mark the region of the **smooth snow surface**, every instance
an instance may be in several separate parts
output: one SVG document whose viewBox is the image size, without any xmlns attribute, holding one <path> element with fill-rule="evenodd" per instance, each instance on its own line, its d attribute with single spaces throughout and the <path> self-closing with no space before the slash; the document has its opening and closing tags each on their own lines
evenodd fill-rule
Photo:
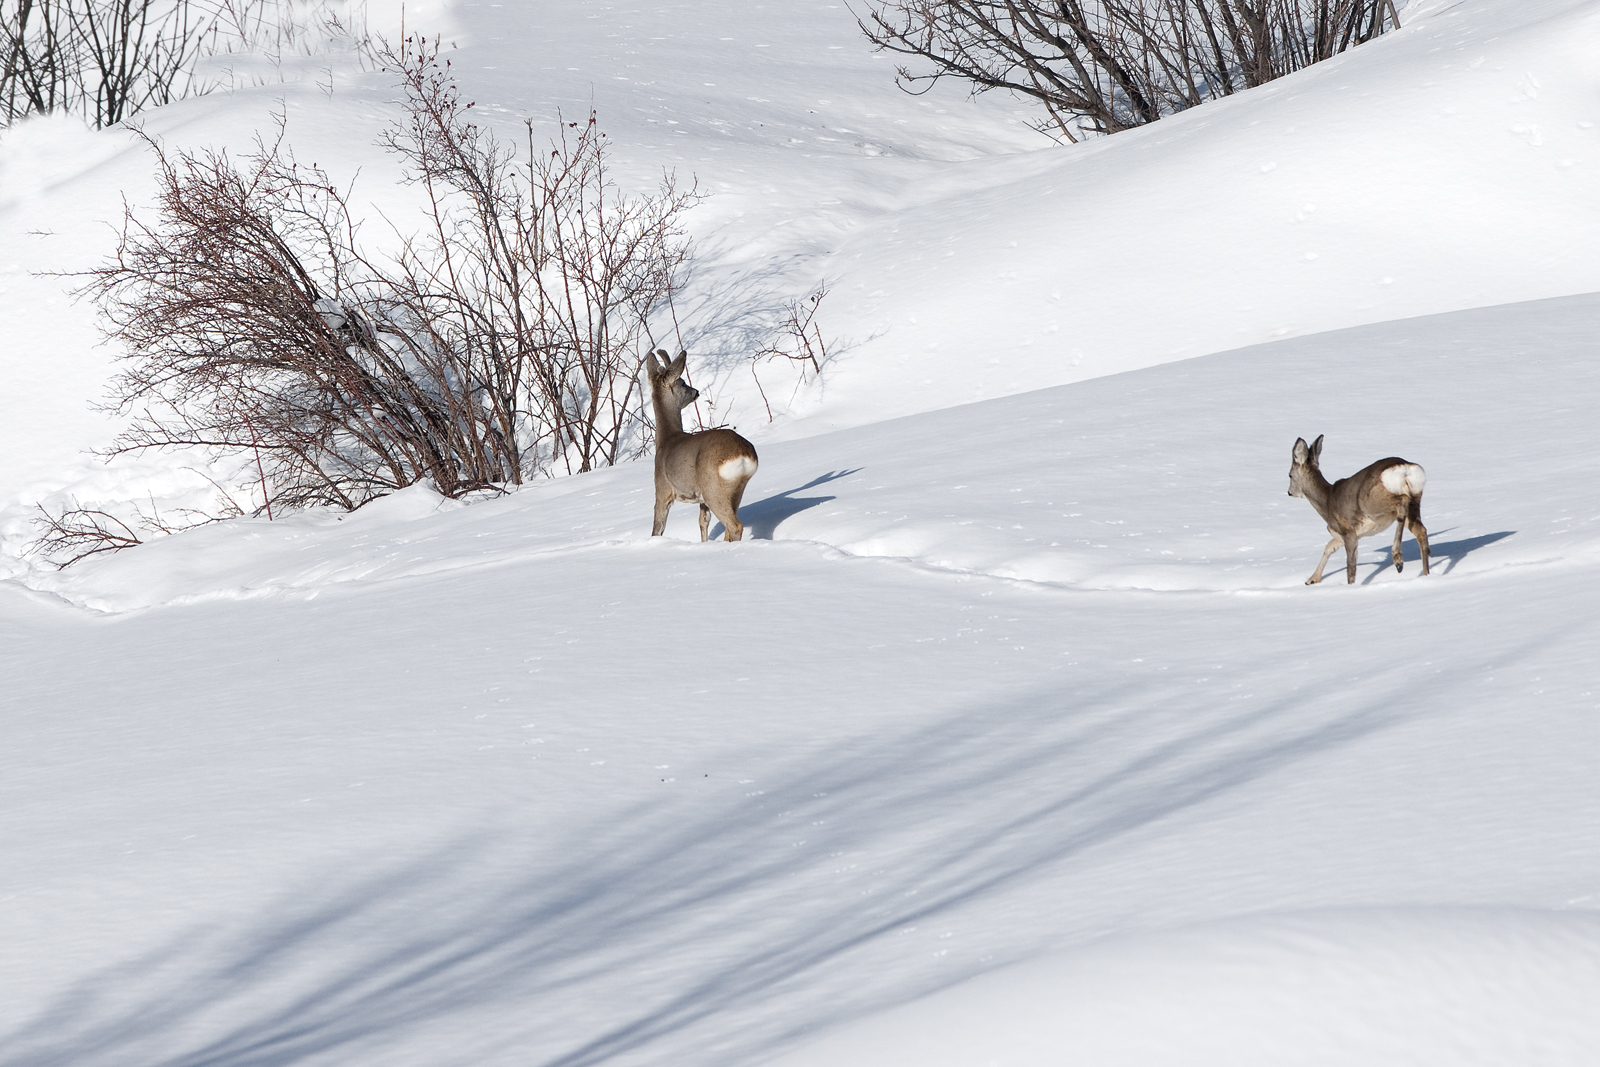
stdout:
<svg viewBox="0 0 1600 1067">
<path fill-rule="evenodd" d="M 456 68 L 494 122 L 598 106 L 631 181 L 674 166 L 715 193 L 694 218 L 702 260 L 679 314 L 714 421 L 733 420 L 761 451 L 737 544 L 701 544 L 689 504 L 652 540 L 648 461 L 459 502 L 418 486 L 360 509 L 220 523 L 57 572 L 19 555 L 33 501 L 202 506 L 213 493 L 201 455 L 105 465 L 79 455 L 115 429 L 90 410 L 113 361 L 59 276 L 106 254 L 120 195 L 147 196 L 148 161 L 124 134 L 25 122 L 0 144 L 0 874 L 0 1067 L 744 1067 L 1143 1065 L 1589 1065 L 1600 1062 L 1600 618 L 1599 294 L 1600 2 L 1408 4 L 1404 30 L 1277 84 L 1090 146 L 1049 147 L 1014 101 L 901 96 L 841 5 L 756 3 L 455 5 Z M 245 146 L 281 97 L 301 156 L 354 172 L 388 213 L 405 210 L 370 142 L 393 106 L 382 75 L 345 71 L 186 103 L 147 114 L 147 128 L 178 143 Z M 1303 585 L 1328 535 L 1307 503 L 1286 495 L 1292 441 L 1321 435 L 1330 478 L 1393 454 L 1424 466 L 1433 573 L 1423 578 L 1411 537 L 1397 574 L 1384 535 L 1362 542 L 1357 584 Z M 827 278 L 822 318 L 837 357 L 819 386 L 774 396 L 772 424 L 737 356 L 776 304 Z"/>
<path fill-rule="evenodd" d="M 1376 911 L 1248 917 L 1161 935 L 1110 939 L 1081 950 L 997 971 L 844 1031 L 779 1062 L 782 1067 L 873 1067 L 900 1062 L 928 1067 L 1052 1067 L 1066 1063 L 1160 1067 L 1220 1067 L 1370 1064 L 1576 1064 L 1593 1057 L 1593 995 L 1600 982 L 1600 920 L 1596 916 L 1499 910 Z"/>
</svg>

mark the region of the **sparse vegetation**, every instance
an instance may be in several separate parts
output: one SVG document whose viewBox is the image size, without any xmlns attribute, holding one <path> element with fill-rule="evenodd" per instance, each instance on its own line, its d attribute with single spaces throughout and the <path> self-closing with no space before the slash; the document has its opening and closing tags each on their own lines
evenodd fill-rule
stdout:
<svg viewBox="0 0 1600 1067">
<path fill-rule="evenodd" d="M 977 93 L 1003 88 L 1040 102 L 1047 116 L 1038 127 L 1068 141 L 1125 130 L 1280 77 L 1344 51 L 1399 25 L 1392 0 L 873 0 L 859 22 L 864 33 L 880 48 L 920 60 L 923 67 L 900 66 L 901 87 L 921 92 L 945 77 L 967 81 Z"/>
<path fill-rule="evenodd" d="M 7 125 L 26 115 L 59 112 L 77 113 L 96 127 L 112 126 L 143 108 L 181 98 L 190 92 L 206 19 L 192 0 L 0 0 L 0 125 Z"/>
<path fill-rule="evenodd" d="M 97 128 L 112 126 L 147 108 L 217 89 L 264 80 L 283 80 L 285 59 L 328 52 L 346 52 L 366 66 L 374 59 L 373 44 L 365 29 L 364 9 L 332 0 L 300 5 L 290 0 L 217 0 L 216 4 L 183 0 L 0 0 L 0 128 L 33 114 L 74 113 Z"/>
<path fill-rule="evenodd" d="M 638 375 L 646 323 L 681 282 L 690 247 L 679 221 L 698 195 L 665 175 L 652 195 L 623 196 L 607 171 L 607 143 L 594 116 L 563 124 L 553 141 L 541 144 L 531 125 L 517 152 L 474 123 L 434 45 L 415 39 L 383 55 L 407 92 L 404 117 L 383 140 L 423 196 L 425 225 L 419 232 L 395 235 L 389 254 L 372 253 L 362 238 L 349 191 L 321 169 L 296 162 L 282 132 L 239 161 L 219 152 L 172 152 L 152 141 L 160 182 L 158 217 L 149 222 L 129 210 L 114 258 L 90 273 L 87 291 L 98 301 L 128 362 L 114 384 L 114 406 L 135 418 L 109 454 L 198 446 L 250 455 L 261 467 L 259 509 L 325 505 L 354 509 L 373 497 L 426 479 L 447 495 L 521 481 L 534 472 L 591 470 L 633 454 L 645 440 Z"/>
<path fill-rule="evenodd" d="M 793 389 L 796 393 L 803 386 L 820 378 L 829 358 L 820 325 L 816 321 L 817 314 L 828 290 L 824 282 L 806 298 L 785 301 L 782 317 L 773 342 L 755 351 L 750 358 L 749 366 L 770 422 L 776 418 L 759 373 L 761 366 L 777 361 L 784 361 L 795 374 Z"/>
</svg>

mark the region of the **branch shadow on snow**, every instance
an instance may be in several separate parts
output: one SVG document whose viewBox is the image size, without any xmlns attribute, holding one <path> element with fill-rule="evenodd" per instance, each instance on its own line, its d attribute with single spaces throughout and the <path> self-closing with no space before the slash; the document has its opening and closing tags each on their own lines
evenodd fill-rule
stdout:
<svg viewBox="0 0 1600 1067">
<path fill-rule="evenodd" d="M 791 302 L 807 300 L 826 279 L 809 273 L 804 258 L 699 275 L 678 299 L 677 317 L 682 323 L 681 333 L 653 340 L 652 345 L 683 347 L 690 352 L 695 385 L 718 399 L 721 412 L 729 411 L 727 402 L 736 397 L 744 397 L 746 416 L 754 422 L 765 407 L 765 417 L 787 413 L 801 382 L 797 363 L 785 370 L 783 359 L 764 360 L 755 354 L 791 340 L 785 324 Z M 873 333 L 864 338 L 838 334 L 832 328 L 831 302 L 823 300 L 813 328 L 820 330 L 826 351 L 820 380 L 825 382 L 834 362 L 877 336 Z M 730 254 L 739 258 L 739 252 L 702 243 L 696 258 L 711 264 Z M 763 402 L 755 401 L 759 390 Z"/>
<path fill-rule="evenodd" d="M 227 931 L 194 930 L 152 954 L 89 973 L 37 1017 L 0 1038 L 2 1067 L 292 1067 L 304 1064 L 517 1062 L 541 1067 L 673 1063 L 717 1067 L 757 1063 L 840 1018 L 840 1004 L 867 1015 L 1044 949 L 1031 935 L 931 968 L 929 944 L 901 935 L 1074 863 L 1086 853 L 1396 722 L 1399 690 L 1374 692 L 1359 712 L 1297 694 L 1196 722 L 1168 714 L 1185 706 L 1188 688 L 1176 681 L 1128 698 L 1125 690 L 1022 693 L 898 735 L 823 744 L 750 794 L 744 786 L 699 794 L 699 802 L 641 804 L 560 841 L 517 846 L 483 833 L 405 864 L 346 864 L 363 876 L 304 870 L 278 903 Z"/>
<path fill-rule="evenodd" d="M 739 510 L 739 517 L 752 539 L 772 540 L 779 524 L 794 515 L 837 498 L 833 496 L 798 497 L 794 494 L 858 473 L 862 468 L 832 471 L 815 478 L 803 485 L 741 506 Z M 714 524 L 708 536 L 714 540 L 724 532 L 724 526 L 719 522 Z"/>
<path fill-rule="evenodd" d="M 1513 536 L 1517 531 L 1502 531 L 1493 533 L 1449 541 L 1430 540 L 1430 565 L 1436 568 L 1441 559 L 1447 561 L 1442 572 L 1448 574 L 1471 552 Z M 1408 533 L 1402 544 L 1402 558 L 1407 563 L 1417 563 L 1420 572 L 1420 547 Z M 1382 550 L 1384 554 L 1374 570 L 1361 583 L 1368 584 L 1385 571 L 1392 569 L 1393 564 L 1387 543 Z"/>
</svg>

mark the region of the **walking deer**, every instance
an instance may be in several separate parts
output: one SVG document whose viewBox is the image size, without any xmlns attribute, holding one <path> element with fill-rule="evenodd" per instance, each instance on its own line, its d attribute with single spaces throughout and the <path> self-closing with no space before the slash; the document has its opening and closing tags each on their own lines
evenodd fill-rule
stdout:
<svg viewBox="0 0 1600 1067">
<path fill-rule="evenodd" d="M 1385 531 L 1391 524 L 1397 524 L 1391 555 L 1396 571 L 1404 570 L 1400 539 L 1408 527 L 1419 544 L 1423 575 L 1429 574 L 1429 541 L 1421 518 L 1420 503 L 1427 476 L 1421 466 L 1397 457 L 1384 458 L 1331 485 L 1320 471 L 1319 463 L 1324 437 L 1320 436 L 1309 447 L 1303 438 L 1294 443 L 1288 495 L 1307 499 L 1326 524 L 1331 537 L 1313 575 L 1305 581 L 1307 585 L 1321 583 L 1324 567 L 1341 542 L 1346 552 L 1347 583 L 1355 583 L 1358 539 Z"/>
<path fill-rule="evenodd" d="M 669 363 L 665 349 L 645 357 L 656 426 L 655 481 L 656 495 L 652 536 L 662 535 L 671 505 L 677 500 L 700 504 L 699 522 L 702 541 L 707 541 L 710 517 L 714 514 L 724 525 L 726 541 L 741 541 L 744 528 L 738 518 L 738 510 L 746 485 L 758 468 L 758 458 L 753 445 L 734 431 L 722 428 L 687 434 L 682 427 L 682 409 L 696 400 L 700 393 L 681 379 L 688 353 L 682 351 Z"/>
</svg>

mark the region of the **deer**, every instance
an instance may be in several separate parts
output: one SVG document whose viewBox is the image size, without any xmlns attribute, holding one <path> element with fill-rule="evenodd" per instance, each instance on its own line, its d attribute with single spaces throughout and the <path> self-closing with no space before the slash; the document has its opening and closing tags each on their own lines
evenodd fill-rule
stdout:
<svg viewBox="0 0 1600 1067">
<path fill-rule="evenodd" d="M 708 541 L 709 520 L 713 514 L 723 523 L 726 541 L 741 541 L 744 529 L 737 514 L 746 485 L 758 470 L 758 455 L 750 442 L 731 429 L 718 428 L 692 433 L 682 430 L 682 411 L 701 394 L 682 379 L 688 352 L 682 351 L 669 363 L 666 350 L 658 350 L 645 359 L 657 432 L 654 468 L 656 493 L 652 536 L 660 536 L 664 531 L 669 511 L 675 501 L 700 504 L 699 523 L 702 542 Z"/>
<path fill-rule="evenodd" d="M 1391 557 L 1397 572 L 1404 571 L 1401 544 L 1404 531 L 1409 527 L 1419 546 L 1423 576 L 1429 574 L 1430 553 L 1427 532 L 1421 518 L 1420 502 L 1427 478 L 1421 466 L 1395 456 L 1376 461 L 1351 476 L 1330 484 L 1320 471 L 1319 463 L 1324 437 L 1320 435 L 1309 447 L 1303 438 L 1297 438 L 1293 448 L 1288 495 L 1308 499 L 1332 535 L 1315 570 L 1304 584 L 1315 585 L 1322 581 L 1324 567 L 1341 542 L 1346 552 L 1347 585 L 1355 583 L 1358 539 L 1380 533 L 1396 523 Z"/>
</svg>

